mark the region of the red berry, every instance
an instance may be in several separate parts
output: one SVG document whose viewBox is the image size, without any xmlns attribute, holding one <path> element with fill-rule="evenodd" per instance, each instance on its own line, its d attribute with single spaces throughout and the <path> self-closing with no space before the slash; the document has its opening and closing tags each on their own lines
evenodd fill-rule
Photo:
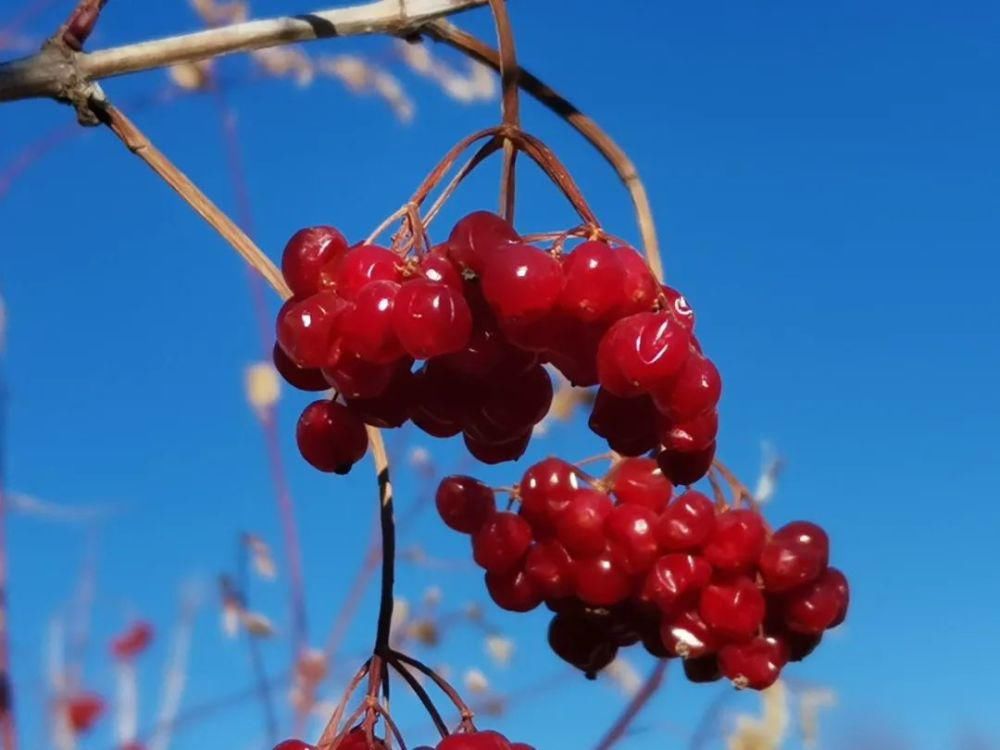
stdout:
<svg viewBox="0 0 1000 750">
<path fill-rule="evenodd" d="M 472 537 L 473 556 L 476 563 L 489 572 L 500 573 L 514 569 L 521 563 L 532 542 L 531 528 L 525 520 L 516 514 L 508 512 L 499 512 L 489 518 Z"/>
<path fill-rule="evenodd" d="M 566 598 L 573 594 L 573 566 L 571 557 L 562 544 L 555 540 L 538 541 L 530 547 L 524 562 L 524 571 L 544 598 L 549 600 Z"/>
<path fill-rule="evenodd" d="M 451 260 L 461 268 L 470 270 L 478 274 L 483 270 L 483 266 L 487 259 L 497 251 L 504 250 L 506 245 L 519 241 L 520 237 L 509 222 L 497 215 L 486 211 L 478 211 L 470 214 L 459 221 L 452 230 L 447 245 Z"/>
<path fill-rule="evenodd" d="M 739 688 L 751 688 L 757 690 L 763 690 L 775 683 L 788 660 L 787 650 L 784 643 L 779 639 L 771 636 L 758 636 L 745 643 L 725 645 L 719 652 L 718 659 L 721 672 Z"/>
<path fill-rule="evenodd" d="M 366 424 L 381 428 L 399 428 L 408 420 L 414 396 L 413 385 L 414 376 L 406 366 L 400 364 L 394 367 L 390 366 L 391 380 L 377 396 L 366 398 L 347 398 L 348 407 L 359 416 Z"/>
<path fill-rule="evenodd" d="M 662 285 L 661 289 L 665 303 L 664 308 L 671 313 L 676 320 L 689 332 L 693 331 L 695 323 L 695 317 L 694 312 L 683 295 L 678 291 L 666 285 Z"/>
<path fill-rule="evenodd" d="M 475 325 L 465 346 L 460 351 L 437 358 L 441 366 L 456 374 L 484 380 L 506 374 L 519 374 L 537 363 L 536 355 L 518 349 L 509 343 L 499 329 L 492 325 L 480 325 Z"/>
<path fill-rule="evenodd" d="M 383 740 L 377 737 L 373 737 L 373 743 L 369 745 L 366 732 L 360 725 L 351 730 L 342 738 L 337 746 L 337 750 L 385 750 L 386 746 Z"/>
<path fill-rule="evenodd" d="M 682 611 L 678 614 L 664 617 L 660 629 L 660 636 L 665 648 L 670 655 L 682 657 L 686 659 L 695 659 L 715 652 L 718 647 L 718 637 L 695 609 Z"/>
<path fill-rule="evenodd" d="M 496 512 L 494 491 L 489 487 L 471 476 L 448 476 L 441 482 L 436 493 L 436 506 L 440 516 L 447 526 L 462 533 L 471 534 L 477 532 Z"/>
<path fill-rule="evenodd" d="M 846 579 L 837 568 L 828 568 L 818 579 L 788 594 L 783 603 L 783 616 L 788 629 L 798 633 L 817 634 L 842 622 L 845 616 L 849 601 L 849 593 Z"/>
<path fill-rule="evenodd" d="M 439 252 L 434 250 L 421 256 L 418 265 L 419 275 L 429 282 L 444 284 L 461 292 L 464 286 L 464 282 L 460 272 L 447 257 L 447 248 Z"/>
<path fill-rule="evenodd" d="M 521 513 L 537 531 L 553 531 L 557 516 L 569 503 L 574 494 L 584 483 L 580 481 L 578 469 L 560 458 L 549 457 L 528 468 L 518 486 L 521 503 Z"/>
<path fill-rule="evenodd" d="M 601 387 L 597 394 L 588 425 L 594 433 L 606 439 L 611 449 L 620 454 L 630 456 L 637 456 L 653 450 L 658 444 L 656 429 L 656 412 L 648 396 L 643 396 L 625 398 L 617 396 Z"/>
<path fill-rule="evenodd" d="M 493 601 L 504 610 L 515 612 L 527 612 L 533 610 L 542 603 L 543 599 L 542 593 L 531 578 L 520 568 L 501 573 L 486 572 L 485 577 L 486 587 Z"/>
<path fill-rule="evenodd" d="M 501 382 L 492 383 L 490 388 L 484 392 L 480 408 L 478 412 L 479 421 L 484 422 L 500 434 L 506 437 L 522 433 L 541 421 L 549 411 L 554 393 L 550 376 L 542 365 L 536 365 L 519 374 L 506 376 Z"/>
<path fill-rule="evenodd" d="M 659 440 L 665 451 L 684 453 L 699 453 L 715 443 L 718 431 L 718 412 L 713 409 L 682 423 L 675 423 L 666 418 L 660 420 Z"/>
<path fill-rule="evenodd" d="M 822 640 L 822 634 L 808 634 L 798 633 L 791 631 L 785 630 L 780 633 L 781 640 L 784 641 L 788 650 L 788 661 L 795 662 L 799 662 L 812 653 Z"/>
<path fill-rule="evenodd" d="M 612 547 L 608 547 L 598 555 L 575 561 L 574 566 L 575 595 L 584 603 L 596 607 L 607 607 L 622 603 L 633 590 L 633 578 L 628 574 L 620 551 Z"/>
<path fill-rule="evenodd" d="M 472 328 L 471 313 L 461 291 L 445 284 L 424 280 L 413 280 L 403 286 L 396 300 L 393 312 L 393 321 L 395 332 L 406 351 L 417 360 L 458 352 L 468 343 Z"/>
<path fill-rule="evenodd" d="M 766 529 L 762 518 L 756 511 L 748 509 L 735 509 L 721 513 L 716 520 L 715 528 L 704 548 L 703 555 L 717 570 L 728 573 L 740 572 L 752 568 L 756 563 L 764 547 L 766 539 Z"/>
<path fill-rule="evenodd" d="M 615 465 L 611 473 L 611 491 L 620 503 L 645 507 L 657 512 L 662 511 L 670 501 L 674 486 L 664 477 L 655 460 L 650 458 L 626 458 Z"/>
<path fill-rule="evenodd" d="M 459 733 L 453 734 L 441 740 L 437 746 L 437 750 L 511 750 L 511 746 L 504 736 L 494 731 L 474 731 L 476 732 Z"/>
<path fill-rule="evenodd" d="M 803 521 L 797 521 L 788 524 L 777 530 L 766 544 L 758 562 L 758 568 L 763 580 L 765 589 L 772 592 L 784 592 L 814 580 L 819 577 L 828 565 L 829 545 L 827 534 L 817 525 Z"/>
<path fill-rule="evenodd" d="M 74 733 L 81 734 L 89 731 L 105 712 L 106 705 L 101 697 L 92 693 L 81 693 L 68 698 L 66 705 L 66 719 Z"/>
<path fill-rule="evenodd" d="M 744 576 L 738 576 L 730 579 L 722 579 L 708 585 L 701 593 L 699 603 L 699 613 L 706 624 L 718 635 L 724 638 L 739 641 L 751 638 L 759 629 L 764 619 L 766 607 L 764 596 L 751 578 Z"/>
<path fill-rule="evenodd" d="M 646 392 L 678 373 L 688 357 L 690 334 L 667 313 L 655 313 L 651 312 L 631 315 L 616 322 L 605 335 L 598 350 L 598 369 L 601 385 L 619 396 L 630 396 L 640 392 Z"/>
<path fill-rule="evenodd" d="M 284 380 L 295 388 L 306 391 L 321 391 L 329 389 L 329 385 L 319 368 L 303 368 L 296 364 L 284 351 L 276 341 L 272 351 L 272 359 L 275 369 Z"/>
<path fill-rule="evenodd" d="M 314 746 L 307 743 L 301 740 L 294 739 L 291 739 L 280 742 L 272 750 L 316 750 Z"/>
<path fill-rule="evenodd" d="M 688 490 L 676 498 L 663 512 L 657 526 L 657 538 L 662 549 L 666 551 L 691 551 L 699 549 L 707 542 L 716 525 L 715 507 L 711 500 L 700 492 Z"/>
<path fill-rule="evenodd" d="M 685 675 L 690 682 L 695 683 L 708 683 L 718 681 L 722 676 L 716 654 L 710 654 L 702 657 L 685 659 L 683 665 Z"/>
<path fill-rule="evenodd" d="M 565 282 L 559 301 L 560 308 L 579 320 L 591 322 L 606 319 L 619 309 L 625 301 L 623 291 L 625 272 L 618 259 L 618 254 L 603 241 L 587 241 L 578 246 L 564 258 L 563 267 Z"/>
<path fill-rule="evenodd" d="M 636 250 L 630 247 L 621 247 L 616 249 L 619 262 L 624 271 L 624 278 L 622 288 L 624 299 L 620 314 L 624 316 L 640 312 L 646 312 L 652 309 L 657 297 L 660 293 L 660 288 L 644 259 Z"/>
<path fill-rule="evenodd" d="M 583 557 L 596 555 L 604 551 L 606 540 L 604 524 L 613 509 L 613 504 L 606 494 L 595 489 L 584 488 L 578 490 L 570 496 L 568 502 L 555 518 L 557 538 L 573 557 Z"/>
<path fill-rule="evenodd" d="M 305 460 L 320 471 L 346 474 L 354 464 L 364 456 L 368 447 L 368 438 L 364 425 L 359 418 L 344 405 L 334 401 L 322 400 L 314 402 L 305 408 L 298 421 L 296 435 L 298 447 Z"/>
<path fill-rule="evenodd" d="M 703 558 L 687 554 L 671 553 L 659 558 L 650 569 L 643 586 L 640 598 L 655 605 L 665 613 L 675 612 L 680 608 L 688 608 L 697 601 L 697 595 L 710 581 L 712 573 L 711 567 Z"/>
<path fill-rule="evenodd" d="M 483 463 L 492 465 L 518 459 L 523 455 L 527 448 L 531 438 L 531 430 L 529 429 L 522 434 L 515 436 L 504 442 L 496 442 L 486 443 L 478 440 L 467 433 L 463 434 L 465 446 L 472 456 Z"/>
<path fill-rule="evenodd" d="M 562 659 L 582 671 L 590 679 L 594 679 L 598 672 L 610 664 L 615 658 L 618 648 L 610 639 L 607 632 L 592 619 L 587 617 L 569 614 L 557 614 L 550 623 L 548 634 L 548 642 L 553 651 Z"/>
<path fill-rule="evenodd" d="M 283 277 L 295 296 L 308 296 L 317 293 L 322 288 L 321 271 L 325 265 L 338 263 L 348 249 L 347 241 L 339 231 L 330 226 L 317 226 L 299 230 L 293 235 L 284 248 L 281 264 Z"/>
<path fill-rule="evenodd" d="M 464 416 L 471 394 L 464 382 L 458 380 L 435 360 L 424 364 L 415 374 L 412 382 L 413 394 L 410 415 L 415 424 L 426 432 L 436 437 L 449 437 L 460 433 Z"/>
<path fill-rule="evenodd" d="M 390 250 L 372 245 L 358 245 L 351 248 L 337 265 L 334 272 L 335 286 L 337 293 L 346 300 L 354 300 L 363 287 L 373 281 L 384 280 L 398 283 L 402 281 L 401 262 L 399 257 Z"/>
<path fill-rule="evenodd" d="M 716 444 L 714 443 L 701 451 L 695 452 L 660 451 L 657 455 L 656 459 L 665 476 L 675 485 L 690 485 L 704 477 L 710 469 L 715 456 Z"/>
<path fill-rule="evenodd" d="M 381 365 L 370 363 L 356 355 L 350 354 L 341 357 L 335 366 L 323 369 L 323 374 L 335 389 L 347 399 L 366 399 L 378 397 L 389 387 L 401 370 L 409 370 L 412 365 L 412 360 L 405 358 L 391 364 Z"/>
<path fill-rule="evenodd" d="M 722 388 L 721 376 L 712 361 L 699 353 L 690 353 L 684 365 L 676 377 L 665 381 L 654 388 L 651 393 L 654 402 L 658 410 L 674 420 L 681 421 L 687 420 L 714 408 L 720 400 Z"/>
<path fill-rule="evenodd" d="M 534 746 L 524 743 L 519 742 L 517 743 L 512 743 L 510 747 L 513 750 L 537 750 Z"/>
<path fill-rule="evenodd" d="M 626 570 L 631 575 L 643 574 L 650 569 L 659 556 L 659 549 L 655 534 L 656 512 L 642 505 L 626 504 L 614 507 L 605 521 L 605 535 L 621 552 Z"/>
<path fill-rule="evenodd" d="M 530 245 L 514 244 L 488 257 L 482 272 L 482 287 L 485 297 L 498 316 L 503 319 L 537 318 L 552 310 L 559 298 L 563 287 L 562 269 L 558 260 L 551 255 Z"/>
<path fill-rule="evenodd" d="M 286 354 L 299 366 L 305 368 L 316 368 L 332 366 L 339 359 L 338 322 L 349 305 L 332 291 L 325 291 L 304 299 L 292 298 L 284 304 L 278 314 L 276 327 L 277 341 Z"/>
<path fill-rule="evenodd" d="M 125 631 L 113 639 L 111 643 L 111 652 L 117 659 L 125 661 L 133 659 L 147 649 L 153 639 L 154 632 L 152 627 L 148 622 L 139 621 L 134 623 Z"/>
<path fill-rule="evenodd" d="M 394 303 L 401 289 L 400 285 L 392 281 L 378 280 L 367 283 L 356 293 L 353 307 L 343 314 L 340 327 L 343 346 L 367 362 L 382 365 L 390 364 L 400 359 L 405 353 L 393 324 Z"/>
</svg>

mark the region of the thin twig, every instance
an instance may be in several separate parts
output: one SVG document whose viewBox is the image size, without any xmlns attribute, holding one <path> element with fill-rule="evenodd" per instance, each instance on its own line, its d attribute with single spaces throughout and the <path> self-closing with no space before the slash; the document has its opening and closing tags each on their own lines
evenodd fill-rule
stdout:
<svg viewBox="0 0 1000 750">
<path fill-rule="evenodd" d="M 4 750 L 16 750 L 17 745 L 13 698 L 13 683 L 11 675 L 9 625 L 9 612 L 7 532 L 6 528 L 8 513 L 5 482 L 6 470 L 7 427 L 6 423 L 8 395 L 5 374 L 0 368 L 0 748 Z M 4 364 L 0 357 L 0 367 Z"/>
<path fill-rule="evenodd" d="M 664 678 L 669 662 L 665 660 L 659 660 L 645 682 L 629 703 L 616 721 L 596 746 L 594 750 L 609 750 L 626 735 L 636 718 L 649 702 L 663 684 Z"/>
<path fill-rule="evenodd" d="M 94 29 L 102 10 L 109 0 L 79 0 L 77 5 L 53 38 L 58 39 L 69 48 L 76 51 L 80 51 Z"/>
</svg>

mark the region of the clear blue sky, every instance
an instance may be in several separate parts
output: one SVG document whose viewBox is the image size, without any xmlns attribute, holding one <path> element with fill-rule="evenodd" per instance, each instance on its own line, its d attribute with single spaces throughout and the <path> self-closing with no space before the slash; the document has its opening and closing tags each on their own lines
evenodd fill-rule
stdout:
<svg viewBox="0 0 1000 750">
<path fill-rule="evenodd" d="M 997 371 L 1000 163 L 1000 11 L 989 2 L 677 3 L 526 2 L 512 2 L 523 62 L 594 116 L 628 149 L 646 180 L 666 249 L 668 278 L 687 292 L 697 311 L 702 340 L 725 374 L 721 453 L 740 473 L 753 478 L 764 438 L 776 444 L 789 463 L 771 512 L 775 521 L 811 517 L 831 530 L 834 560 L 850 574 L 855 598 L 849 624 L 789 677 L 836 690 L 839 703 L 822 721 L 826 748 L 859 748 L 861 733 L 883 737 L 872 747 L 959 748 L 963 736 L 1000 742 L 996 672 L 1000 661 L 996 537 L 1000 529 Z M 88 682 L 106 694 L 114 685 L 102 642 L 134 612 L 167 625 L 183 582 L 205 580 L 210 599 L 198 623 L 188 706 L 249 684 L 245 651 L 219 633 L 211 586 L 214 574 L 233 565 L 236 535 L 249 529 L 280 545 L 260 432 L 242 393 L 243 368 L 259 355 L 244 271 L 234 253 L 108 134 L 94 131 L 61 146 L 26 173 L 0 201 L 0 284 L 9 314 L 6 370 L 11 394 L 7 454 L 11 489 L 74 507 L 106 502 L 123 508 L 98 533 L 99 576 Z M 310 223 L 334 223 L 358 239 L 398 206 L 451 142 L 495 119 L 495 105 L 460 106 L 400 69 L 386 40 L 336 40 L 310 50 L 365 52 L 399 72 L 419 107 L 415 124 L 403 127 L 377 99 L 355 97 L 329 81 L 305 89 L 269 80 L 233 89 L 260 242 L 275 258 L 288 234 Z M 26 747 L 42 747 L 42 651 L 47 623 L 73 593 L 85 546 L 80 527 L 15 516 L 10 522 L 11 608 L 18 701 Z M 299 463 L 289 437 L 304 396 L 286 393 L 280 415 L 304 539 L 313 639 L 320 643 L 367 542 L 373 492 L 368 465 L 343 480 L 317 476 Z M 215 108 L 198 96 L 134 113 L 155 142 L 224 206 L 234 206 Z M 621 705 L 612 687 L 571 684 L 518 706 L 497 724 L 546 749 L 590 746 Z M 611 232 L 636 238 L 629 202 L 610 171 L 573 132 L 534 104 L 527 104 L 526 125 L 558 149 Z M 678 675 L 661 694 L 628 748 L 680 747 L 722 688 L 689 686 Z M 198 23 L 183 1 L 111 4 L 93 47 L 190 29 Z M 545 615 L 510 616 L 490 610 L 488 618 L 519 642 L 512 668 L 488 673 L 503 690 L 530 686 L 559 668 L 544 646 Z M 0 165 L 73 116 L 67 109 L 36 101 L 0 109 Z M 252 704 L 186 730 L 176 747 L 262 747 L 259 715 Z M 483 595 L 477 571 L 459 565 L 445 571 L 403 567 L 399 593 L 415 599 L 430 581 L 442 583 L 447 609 Z M 528 172 L 519 216 L 526 229 L 555 230 L 573 219 L 554 193 Z M 403 539 L 451 562 L 468 559 L 465 543 L 425 516 Z M 557 449 L 574 458 L 596 453 L 598 445 L 574 424 L 537 443 L 533 456 Z M 466 628 L 446 655 L 456 669 L 485 664 L 478 634 Z M 162 73 L 108 82 L 109 96 L 124 103 L 165 83 Z M 165 649 L 162 641 L 144 663 L 144 720 L 150 720 Z M 471 183 L 453 211 L 495 204 L 493 174 Z M 281 587 L 261 583 L 253 593 L 260 607 L 286 628 Z M 309 4 L 272 0 L 254 5 L 258 15 L 312 10 Z M 368 639 L 371 598 L 348 642 L 360 654 Z M 58 24 L 62 7 L 25 29 L 40 35 Z M 455 446 L 435 444 L 439 464 L 455 466 Z M 491 35 L 485 14 L 462 19 L 472 29 Z M 280 670 L 288 646 L 270 647 L 268 663 Z M 87 747 L 110 747 L 107 724 Z M 403 477 L 402 496 L 412 502 L 419 485 Z M 229 60 L 223 69 L 238 77 L 246 63 Z M 5 0 L 0 24 L 21 4 Z M 516 469 L 489 474 L 513 482 Z"/>
</svg>

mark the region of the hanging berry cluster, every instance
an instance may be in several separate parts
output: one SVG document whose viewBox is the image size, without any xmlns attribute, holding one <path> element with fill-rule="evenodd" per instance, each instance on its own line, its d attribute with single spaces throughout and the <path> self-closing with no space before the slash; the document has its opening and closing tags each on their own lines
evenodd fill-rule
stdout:
<svg viewBox="0 0 1000 750">
<path fill-rule="evenodd" d="M 616 459 L 606 476 L 598 480 L 559 458 L 548 458 L 530 467 L 512 493 L 517 511 L 497 511 L 494 490 L 468 475 L 446 477 L 435 496 L 439 513 L 448 527 L 471 536 L 474 560 L 484 569 L 488 593 L 500 607 L 517 613 L 532 610 L 544 602 L 555 614 L 549 629 L 549 644 L 559 656 L 591 676 L 611 662 L 619 648 L 641 642 L 657 658 L 682 657 L 688 678 L 698 683 L 728 677 L 736 686 L 762 689 L 774 683 L 787 662 L 801 660 L 819 644 L 823 632 L 843 622 L 848 604 L 848 584 L 841 571 L 828 566 L 829 543 L 826 533 L 817 525 L 799 520 L 772 532 L 756 508 L 728 505 L 718 486 L 716 501 L 691 488 L 675 496 L 673 486 L 652 458 Z"/>
</svg>

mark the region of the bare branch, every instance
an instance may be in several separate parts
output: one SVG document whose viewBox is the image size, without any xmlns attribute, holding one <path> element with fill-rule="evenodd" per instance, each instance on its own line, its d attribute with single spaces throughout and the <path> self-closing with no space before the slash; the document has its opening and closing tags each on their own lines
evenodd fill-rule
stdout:
<svg viewBox="0 0 1000 750">
<path fill-rule="evenodd" d="M 369 4 L 316 12 L 297 16 L 252 21 L 89 53 L 76 53 L 50 45 L 39 54 L 0 65 L 0 102 L 35 97 L 65 98 L 67 90 L 82 80 L 90 81 L 235 53 L 325 38 L 377 34 L 410 36 L 435 19 L 485 4 L 485 0 L 380 0 Z"/>
</svg>

